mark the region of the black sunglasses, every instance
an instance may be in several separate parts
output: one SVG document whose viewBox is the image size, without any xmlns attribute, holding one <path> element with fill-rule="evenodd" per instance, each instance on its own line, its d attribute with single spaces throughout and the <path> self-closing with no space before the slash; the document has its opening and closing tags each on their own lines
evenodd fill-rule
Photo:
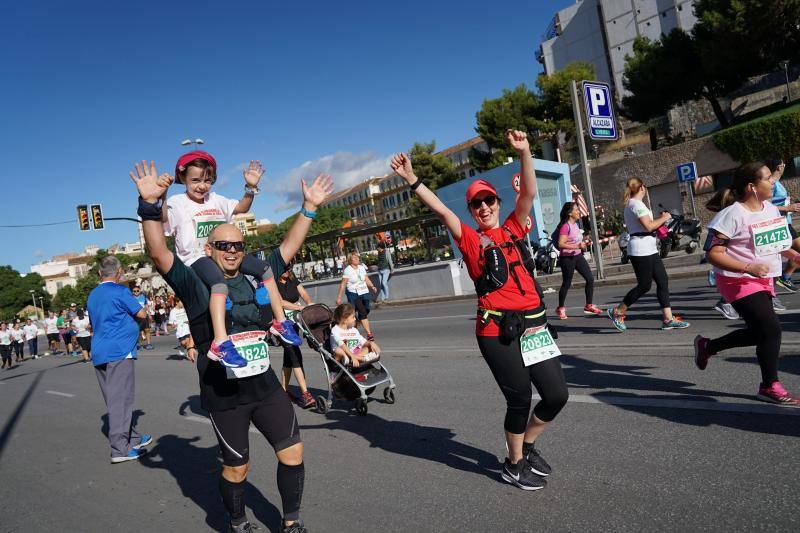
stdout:
<svg viewBox="0 0 800 533">
<path fill-rule="evenodd" d="M 240 252 L 244 251 L 244 247 L 245 245 L 243 241 L 230 241 L 220 240 L 218 241 L 209 242 L 209 244 L 217 250 L 226 252 L 230 250 L 231 246 L 235 252 Z"/>
<path fill-rule="evenodd" d="M 473 199 L 469 201 L 469 206 L 474 209 L 479 209 L 482 203 L 484 203 L 489 207 L 493 207 L 499 198 L 495 195 L 489 195 L 484 198 L 480 199 Z"/>
</svg>

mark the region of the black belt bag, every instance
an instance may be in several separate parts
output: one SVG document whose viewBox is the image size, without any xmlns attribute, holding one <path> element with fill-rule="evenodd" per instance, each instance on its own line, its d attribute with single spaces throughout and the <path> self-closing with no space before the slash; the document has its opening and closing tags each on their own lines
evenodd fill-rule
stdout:
<svg viewBox="0 0 800 533">
<path fill-rule="evenodd" d="M 485 324 L 491 320 L 497 324 L 500 330 L 499 339 L 503 344 L 508 344 L 517 339 L 529 328 L 542 326 L 546 326 L 550 331 L 554 339 L 558 338 L 557 331 L 547 322 L 546 309 L 543 305 L 535 309 L 522 311 L 518 310 L 489 310 L 479 308 L 477 312 L 479 319 Z"/>
</svg>

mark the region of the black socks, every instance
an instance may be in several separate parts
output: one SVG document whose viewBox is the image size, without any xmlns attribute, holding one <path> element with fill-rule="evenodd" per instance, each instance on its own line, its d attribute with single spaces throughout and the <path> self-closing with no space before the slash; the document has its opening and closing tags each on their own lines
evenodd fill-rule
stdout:
<svg viewBox="0 0 800 533">
<path fill-rule="evenodd" d="M 219 489 L 224 505 L 230 516 L 232 526 L 237 526 L 247 521 L 244 502 L 244 496 L 246 480 L 238 483 L 231 482 L 220 476 Z"/>
<path fill-rule="evenodd" d="M 277 483 L 282 502 L 284 520 L 298 520 L 303 490 L 305 472 L 303 463 L 295 466 L 290 466 L 279 462 L 277 469 Z"/>
</svg>

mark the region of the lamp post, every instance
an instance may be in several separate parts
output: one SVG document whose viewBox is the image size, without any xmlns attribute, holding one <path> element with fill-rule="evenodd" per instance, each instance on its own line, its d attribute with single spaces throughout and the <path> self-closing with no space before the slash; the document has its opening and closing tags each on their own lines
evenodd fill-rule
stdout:
<svg viewBox="0 0 800 533">
<path fill-rule="evenodd" d="M 787 104 L 791 102 L 792 98 L 791 97 L 791 92 L 789 79 L 788 72 L 789 60 L 784 60 L 779 62 L 779 64 L 784 71 L 785 77 L 786 88 L 787 96 Z"/>
<path fill-rule="evenodd" d="M 181 146 L 187 146 L 192 145 L 192 149 L 196 149 L 198 145 L 200 145 L 204 144 L 204 140 L 199 138 L 193 140 L 191 139 L 186 139 L 180 142 Z"/>
</svg>

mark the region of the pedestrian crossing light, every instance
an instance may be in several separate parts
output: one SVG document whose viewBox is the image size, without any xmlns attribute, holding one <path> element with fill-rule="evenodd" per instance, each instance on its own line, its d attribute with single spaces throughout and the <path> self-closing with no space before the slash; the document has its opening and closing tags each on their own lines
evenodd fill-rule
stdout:
<svg viewBox="0 0 800 533">
<path fill-rule="evenodd" d="M 85 205 L 78 205 L 77 208 L 79 227 L 81 231 L 86 231 L 91 230 L 91 227 L 89 217 L 89 211 L 88 206 L 84 204 Z"/>
<path fill-rule="evenodd" d="M 91 212 L 94 230 L 100 230 L 104 229 L 104 221 L 102 213 L 102 209 L 100 204 L 93 204 L 89 207 L 91 208 Z"/>
</svg>

